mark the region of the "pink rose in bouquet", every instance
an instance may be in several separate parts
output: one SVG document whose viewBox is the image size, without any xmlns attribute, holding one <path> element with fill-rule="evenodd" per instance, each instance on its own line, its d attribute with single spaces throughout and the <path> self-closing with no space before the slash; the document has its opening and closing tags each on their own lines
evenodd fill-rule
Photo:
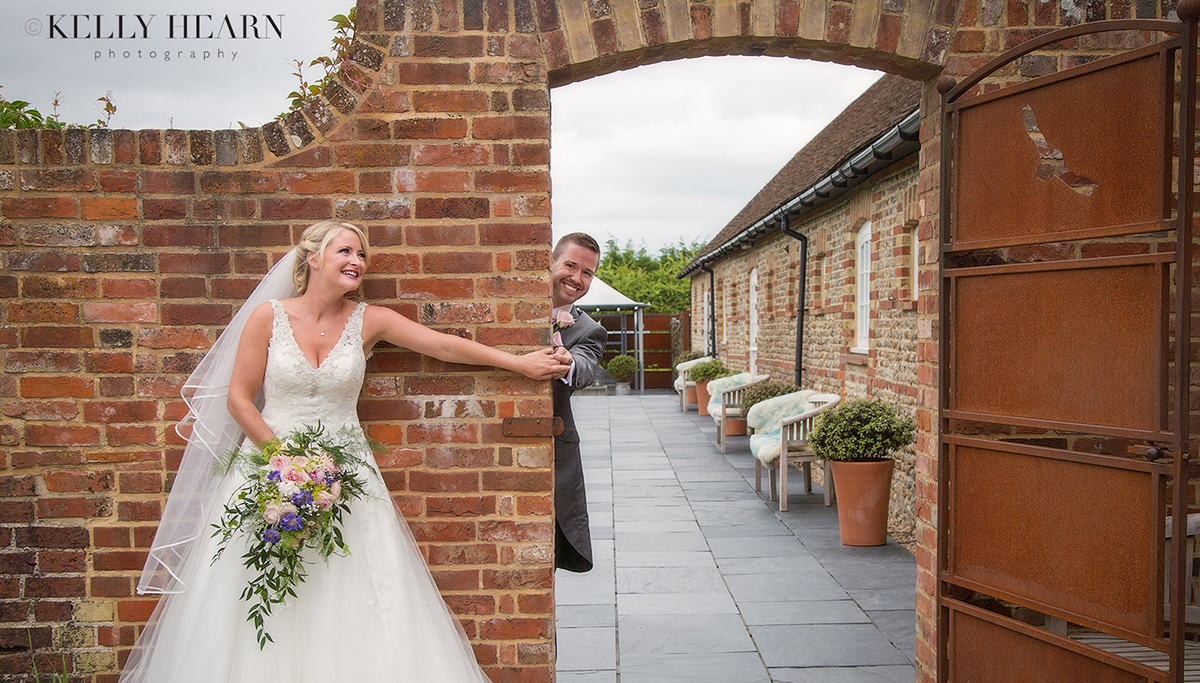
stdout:
<svg viewBox="0 0 1200 683">
<path fill-rule="evenodd" d="M 262 514 L 263 518 L 268 524 L 277 525 L 283 516 L 282 504 L 277 501 L 272 501 L 267 503 Z"/>
<path fill-rule="evenodd" d="M 314 503 L 322 510 L 329 510 L 337 500 L 337 496 L 331 491 L 321 490 L 314 497 Z"/>
</svg>

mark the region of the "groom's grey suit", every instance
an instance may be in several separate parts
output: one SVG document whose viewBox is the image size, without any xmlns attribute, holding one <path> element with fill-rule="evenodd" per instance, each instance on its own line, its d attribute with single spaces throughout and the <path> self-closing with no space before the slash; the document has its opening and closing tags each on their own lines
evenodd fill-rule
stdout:
<svg viewBox="0 0 1200 683">
<path fill-rule="evenodd" d="M 557 567 L 577 572 L 588 572 L 593 566 L 590 534 L 578 434 L 571 409 L 570 398 L 574 391 L 589 386 L 594 380 L 606 342 L 607 331 L 579 308 L 572 306 L 571 313 L 576 322 L 560 331 L 562 342 L 572 356 L 574 369 L 570 386 L 560 380 L 552 380 L 554 416 L 562 418 L 564 425 L 562 433 L 555 437 L 555 487 L 554 500 L 556 523 L 555 555 Z"/>
</svg>

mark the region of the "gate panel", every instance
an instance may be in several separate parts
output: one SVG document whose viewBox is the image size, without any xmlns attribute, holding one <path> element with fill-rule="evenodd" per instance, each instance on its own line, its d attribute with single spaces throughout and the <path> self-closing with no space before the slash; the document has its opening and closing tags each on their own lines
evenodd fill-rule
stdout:
<svg viewBox="0 0 1200 683">
<path fill-rule="evenodd" d="M 1151 54 L 1117 64 L 1106 60 L 1105 68 L 1072 72 L 1071 76 L 1039 80 L 1038 87 L 1016 86 L 993 96 L 978 97 L 960 110 L 955 138 L 958 148 L 955 168 L 956 200 L 954 211 L 954 249 L 969 249 L 1026 242 L 1035 234 L 1049 240 L 1161 230 L 1165 209 L 1161 190 L 1170 168 L 1163 123 L 1167 115 L 1164 97 L 1142 97 L 1147 83 L 1158 86 L 1164 78 L 1166 56 L 1158 46 Z"/>
<path fill-rule="evenodd" d="M 1167 468 L 1129 460 L 997 442 L 950 437 L 950 456 L 946 577 L 950 582 L 1111 632 L 1148 646 L 1159 646 L 1163 595 L 1159 546 L 1164 532 L 1158 477 L 1153 471 Z"/>
<path fill-rule="evenodd" d="M 1166 350 L 1165 313 L 1160 305 L 1168 282 L 1168 265 L 1173 254 L 1058 264 L 1021 265 L 951 270 L 951 392 L 946 415 L 953 418 L 1000 422 L 1156 439 L 1161 438 L 1163 402 L 1158 370 Z M 1121 330 L 1138 331 L 1130 334 L 1114 333 Z M 998 372 L 996 362 L 1003 363 L 1003 372 Z"/>
<path fill-rule="evenodd" d="M 1144 683 L 1166 681 L 1165 673 L 1131 662 L 1124 662 L 1098 651 L 1094 652 L 1066 638 L 1043 632 L 1022 623 L 977 610 L 961 603 L 951 602 L 950 639 L 954 655 L 951 660 L 948 680 L 958 683 L 1007 683 L 1052 681 L 1056 683 Z"/>
<path fill-rule="evenodd" d="M 1181 532 L 1165 542 L 1166 517 L 1180 531 L 1190 510 L 1190 377 L 1200 325 L 1192 330 L 1193 209 L 1198 1 L 1179 7 L 1190 23 L 1141 20 L 1094 22 L 1032 37 L 958 84 L 946 76 L 938 83 L 943 99 L 941 176 L 939 485 L 938 546 L 939 681 L 1154 681 L 1184 683 L 1184 588 L 1191 575 Z M 1139 39 L 1175 38 L 1045 77 L 966 98 L 978 83 L 1037 50 L 1092 33 L 1140 30 Z M 1103 258 L 1083 242 L 1154 232 L 1141 255 Z M 1098 446 L 1124 457 L 1083 452 Z"/>
</svg>

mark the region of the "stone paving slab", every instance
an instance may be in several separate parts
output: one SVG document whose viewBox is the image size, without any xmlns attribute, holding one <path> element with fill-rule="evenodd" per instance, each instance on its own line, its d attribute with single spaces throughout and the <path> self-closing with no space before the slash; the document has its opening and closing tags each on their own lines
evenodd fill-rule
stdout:
<svg viewBox="0 0 1200 683">
<path fill-rule="evenodd" d="M 810 494 L 791 492 L 788 513 L 753 487 L 754 468 L 745 437 L 730 437 L 727 455 L 718 451 L 712 419 L 679 411 L 675 394 L 637 396 L 581 396 L 574 398 L 594 538 L 595 569 L 587 574 L 556 573 L 557 682 L 564 683 L 910 683 L 914 678 L 916 567 L 911 554 L 893 542 L 879 548 L 846 548 L 838 540 L 836 508 L 825 508 L 819 486 Z"/>
</svg>

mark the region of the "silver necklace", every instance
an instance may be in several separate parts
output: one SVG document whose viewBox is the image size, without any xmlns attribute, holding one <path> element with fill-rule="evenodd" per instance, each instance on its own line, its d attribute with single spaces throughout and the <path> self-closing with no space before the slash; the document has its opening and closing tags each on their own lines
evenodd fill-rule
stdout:
<svg viewBox="0 0 1200 683">
<path fill-rule="evenodd" d="M 307 310 L 305 306 L 301 304 L 302 311 L 310 323 L 319 333 L 321 337 L 324 337 L 326 332 L 332 328 L 340 319 L 341 313 L 336 316 L 332 323 L 322 330 L 318 327 Z"/>
</svg>

